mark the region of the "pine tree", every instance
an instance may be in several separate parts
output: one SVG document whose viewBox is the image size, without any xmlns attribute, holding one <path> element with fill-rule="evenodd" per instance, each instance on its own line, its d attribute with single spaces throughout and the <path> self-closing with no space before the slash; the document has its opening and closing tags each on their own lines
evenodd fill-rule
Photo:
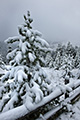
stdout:
<svg viewBox="0 0 80 120">
<path fill-rule="evenodd" d="M 0 56 L 0 66 L 3 70 L 4 66 L 4 64 L 1 53 Z"/>
<path fill-rule="evenodd" d="M 55 69 L 59 70 L 62 65 L 63 60 L 63 56 L 60 55 L 60 51 L 57 51 L 56 57 L 54 63 L 54 67 Z"/>
<path fill-rule="evenodd" d="M 48 52 L 46 55 L 45 59 L 46 67 L 53 67 L 52 62 L 53 64 L 53 59 L 51 55 L 51 52 Z"/>
<path fill-rule="evenodd" d="M 76 50 L 76 54 L 74 59 L 73 60 L 74 69 L 75 68 L 80 68 L 80 47 L 77 47 Z"/>
<path fill-rule="evenodd" d="M 54 68 L 58 70 L 62 67 L 64 55 L 65 55 L 65 45 L 59 44 L 58 45 L 56 49 L 53 54 L 53 62 L 52 63 Z"/>
<path fill-rule="evenodd" d="M 69 41 L 66 48 L 66 54 L 71 56 L 71 57 L 75 58 L 76 54 L 76 50 L 75 49 Z"/>
<path fill-rule="evenodd" d="M 6 41 L 8 44 L 12 44 L 16 42 L 18 42 L 18 46 L 14 50 L 10 50 L 7 56 L 7 58 L 10 62 L 9 63 L 11 66 L 10 70 L 1 78 L 2 82 L 6 82 L 5 87 L 4 85 L 1 89 L 0 87 L 0 111 L 6 111 L 15 107 L 25 104 L 25 105 L 28 109 L 33 106 L 33 103 L 37 103 L 42 100 L 44 96 L 48 95 L 51 91 L 52 90 L 48 89 L 50 86 L 50 82 L 47 78 L 46 75 L 41 67 L 44 63 L 44 59 L 43 56 L 46 52 L 49 45 L 48 44 L 45 40 L 41 38 L 41 34 L 39 31 L 35 30 L 33 30 L 31 24 L 33 21 L 34 20 L 30 17 L 30 13 L 28 10 L 27 17 L 24 14 L 24 24 L 18 27 L 20 37 L 13 37 L 6 40 Z M 5 100 L 6 92 L 8 97 Z"/>
</svg>

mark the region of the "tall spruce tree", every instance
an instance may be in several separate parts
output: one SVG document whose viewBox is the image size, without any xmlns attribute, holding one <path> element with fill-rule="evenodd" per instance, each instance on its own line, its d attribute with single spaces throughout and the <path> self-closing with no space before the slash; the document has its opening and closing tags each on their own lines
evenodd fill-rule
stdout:
<svg viewBox="0 0 80 120">
<path fill-rule="evenodd" d="M 76 48 L 76 54 L 74 59 L 73 60 L 74 69 L 75 68 L 80 68 L 80 47 L 76 47 L 75 50 Z"/>
<path fill-rule="evenodd" d="M 30 17 L 30 13 L 28 10 L 27 14 L 27 18 L 24 14 L 24 24 L 18 27 L 20 37 L 13 37 L 6 40 L 6 43 L 11 44 L 17 42 L 18 46 L 14 50 L 10 50 L 8 54 L 7 53 L 7 58 L 11 67 L 10 68 L 2 78 L 2 82 L 6 82 L 4 86 L 0 88 L 0 111 L 6 111 L 15 107 L 25 104 L 25 105 L 28 109 L 33 106 L 33 103 L 37 103 L 42 100 L 43 97 L 49 94 L 52 90 L 51 88 L 50 90 L 50 82 L 47 78 L 46 75 L 41 67 L 42 66 L 44 65 L 44 60 L 43 56 L 46 52 L 48 47 L 48 43 L 43 39 L 41 38 L 41 34 L 39 31 L 35 30 L 33 30 L 31 24 L 33 21 L 34 20 Z M 7 93 L 7 98 L 6 96 Z"/>
</svg>

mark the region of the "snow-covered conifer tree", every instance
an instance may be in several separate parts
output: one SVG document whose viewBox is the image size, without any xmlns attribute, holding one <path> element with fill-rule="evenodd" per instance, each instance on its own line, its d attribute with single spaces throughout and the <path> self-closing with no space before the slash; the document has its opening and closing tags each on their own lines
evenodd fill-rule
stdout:
<svg viewBox="0 0 80 120">
<path fill-rule="evenodd" d="M 41 38 L 41 34 L 39 31 L 35 30 L 33 30 L 31 24 L 33 21 L 34 20 L 30 17 L 30 13 L 28 10 L 27 17 L 24 14 L 24 24 L 18 27 L 19 31 L 19 37 L 13 37 L 6 40 L 6 43 L 11 44 L 15 43 L 16 41 L 18 44 L 18 45 L 14 50 L 10 50 L 8 54 L 7 53 L 7 58 L 10 62 L 8 63 L 12 66 L 10 68 L 2 78 L 2 82 L 6 82 L 4 86 L 0 88 L 0 111 L 6 111 L 15 107 L 19 106 L 23 104 L 29 109 L 33 106 L 33 103 L 38 103 L 44 96 L 48 95 L 51 91 L 50 82 L 47 78 L 46 75 L 41 67 L 44 63 L 43 55 L 46 53 L 48 46 L 48 44 L 45 40 Z M 6 98 L 6 94 L 7 92 L 7 96 Z"/>
<path fill-rule="evenodd" d="M 77 48 L 76 49 L 76 55 L 74 59 L 73 60 L 74 69 L 75 68 L 80 68 L 80 47 L 79 47 Z"/>
<path fill-rule="evenodd" d="M 46 55 L 45 61 L 46 63 L 47 68 L 48 67 L 52 67 L 52 64 L 53 60 L 51 54 L 51 52 L 48 52 Z"/>
<path fill-rule="evenodd" d="M 54 68 L 58 70 L 59 70 L 59 69 L 62 65 L 63 60 L 63 56 L 60 55 L 60 51 L 58 51 L 54 62 Z"/>
<path fill-rule="evenodd" d="M 2 63 L 2 58 L 0 53 L 0 66 Z"/>
<path fill-rule="evenodd" d="M 4 64 L 1 54 L 0 55 L 0 67 L 3 68 Z"/>
</svg>

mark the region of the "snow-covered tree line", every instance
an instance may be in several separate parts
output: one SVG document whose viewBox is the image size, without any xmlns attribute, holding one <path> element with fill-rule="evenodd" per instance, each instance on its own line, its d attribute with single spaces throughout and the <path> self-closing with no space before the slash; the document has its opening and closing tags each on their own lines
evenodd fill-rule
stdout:
<svg viewBox="0 0 80 120">
<path fill-rule="evenodd" d="M 76 46 L 75 47 L 73 46 L 72 45 L 69 41 L 67 45 L 63 45 L 59 44 L 58 45 L 55 51 L 54 50 L 50 52 L 47 53 L 46 58 L 46 66 L 55 68 L 55 69 L 59 70 L 60 69 L 64 69 L 69 68 L 70 70 L 76 68 L 80 68 L 80 47 Z"/>
<path fill-rule="evenodd" d="M 33 106 L 34 103 L 36 103 L 40 102 L 43 98 L 45 96 L 46 96 L 52 92 L 52 88 L 50 87 L 51 83 L 50 82 L 47 78 L 45 73 L 41 67 L 42 66 L 44 65 L 45 61 L 44 62 L 44 57 L 48 50 L 49 45 L 43 38 L 42 40 L 42 36 L 40 32 L 36 30 L 33 30 L 31 24 L 33 21 L 34 20 L 30 17 L 30 13 L 28 10 L 27 14 L 27 18 L 24 14 L 24 23 L 20 26 L 18 28 L 19 32 L 19 36 L 17 37 L 12 37 L 8 38 L 5 42 L 9 44 L 10 46 L 8 51 L 7 58 L 9 62 L 10 67 L 11 66 L 7 72 L 2 76 L 1 81 L 3 84 L 4 85 L 0 87 L 0 111 L 3 112 L 18 106 L 25 104 L 25 105 L 27 108 L 28 109 Z M 12 51 L 11 46 L 13 43 L 17 43 L 17 47 L 13 50 Z"/>
</svg>

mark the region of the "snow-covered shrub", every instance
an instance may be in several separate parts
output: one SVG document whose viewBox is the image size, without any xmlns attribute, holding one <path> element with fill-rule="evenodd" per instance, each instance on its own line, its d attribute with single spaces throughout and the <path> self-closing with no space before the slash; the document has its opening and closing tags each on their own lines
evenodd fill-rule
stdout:
<svg viewBox="0 0 80 120">
<path fill-rule="evenodd" d="M 49 89 L 50 82 L 47 78 L 46 75 L 41 67 L 42 66 L 44 65 L 44 59 L 43 57 L 47 50 L 49 45 L 48 44 L 45 40 L 41 38 L 41 34 L 39 31 L 35 30 L 33 30 L 31 24 L 33 21 L 34 20 L 30 17 L 30 13 L 28 10 L 27 17 L 24 14 L 24 24 L 18 27 L 20 36 L 18 37 L 11 37 L 6 40 L 6 43 L 10 44 L 10 45 L 16 42 L 17 42 L 18 46 L 13 50 L 9 50 L 7 56 L 8 61 L 9 59 L 9 63 L 11 66 L 10 68 L 2 78 L 1 81 L 5 83 L 3 88 L 1 88 L 0 93 L 0 111 L 6 111 L 13 108 L 23 104 L 29 109 L 33 106 L 33 103 L 37 103 L 41 101 L 43 98 L 45 96 L 51 93 L 51 89 Z"/>
</svg>

